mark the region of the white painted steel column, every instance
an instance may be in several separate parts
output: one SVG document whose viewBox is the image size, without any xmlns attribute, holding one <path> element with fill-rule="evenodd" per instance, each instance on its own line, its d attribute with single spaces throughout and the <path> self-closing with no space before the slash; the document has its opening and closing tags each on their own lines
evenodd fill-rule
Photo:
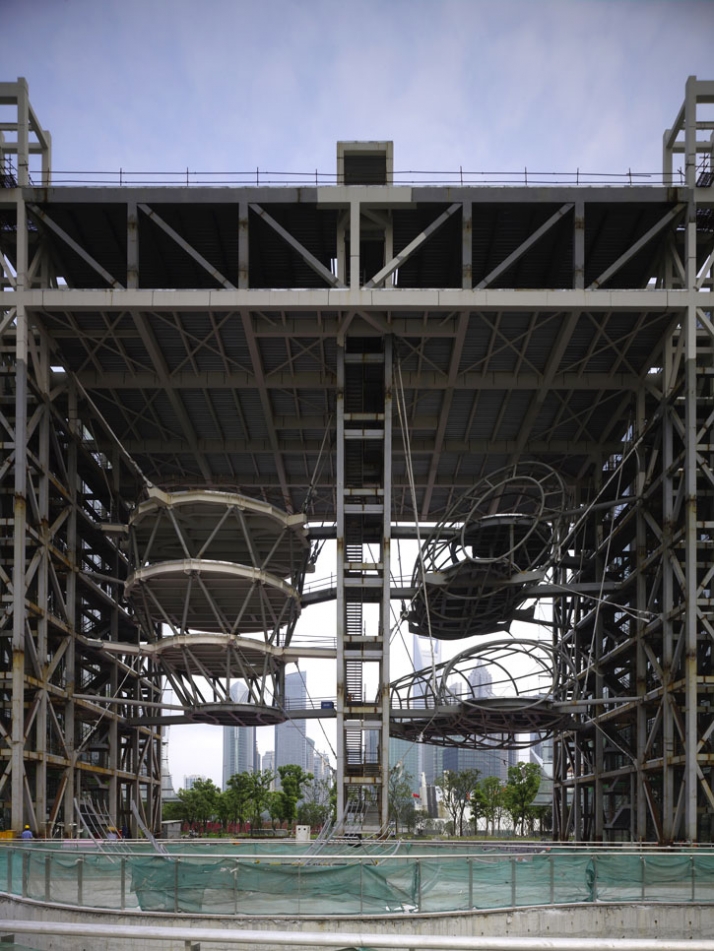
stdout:
<svg viewBox="0 0 714 951">
<path fill-rule="evenodd" d="M 350 202 L 350 262 L 349 285 L 352 290 L 357 290 L 360 285 L 360 203 L 358 199 L 353 198 Z"/>
<path fill-rule="evenodd" d="M 28 387 L 28 322 L 23 296 L 26 281 L 28 258 L 26 206 L 20 194 L 16 204 L 17 246 L 17 288 L 15 370 L 15 453 L 13 524 L 14 537 L 12 577 L 13 581 L 13 642 L 11 753 L 11 821 L 13 830 L 19 832 L 23 826 L 24 766 L 24 701 L 26 553 L 27 473 L 27 409 Z"/>
<path fill-rule="evenodd" d="M 138 207 L 136 201 L 131 201 L 127 203 L 127 271 L 126 284 L 127 288 L 135 289 L 139 287 L 139 254 Z"/>
<path fill-rule="evenodd" d="M 345 788 L 346 766 L 345 739 L 345 647 L 344 643 L 345 635 L 345 524 L 344 498 L 345 478 L 345 444 L 344 398 L 345 376 L 345 351 L 344 344 L 337 347 L 336 437 L 337 441 L 336 468 L 336 647 L 337 654 L 336 669 L 336 752 L 337 816 L 338 822 L 344 821 L 346 803 Z"/>
<path fill-rule="evenodd" d="M 662 414 L 662 553 L 662 598 L 661 613 L 663 653 L 662 660 L 664 695 L 662 703 L 663 767 L 663 837 L 665 841 L 670 841 L 680 836 L 674 818 L 675 805 L 673 756 L 675 735 L 672 693 L 673 633 L 672 611 L 674 604 L 674 591 L 672 539 L 673 529 L 673 489 L 672 482 L 673 440 L 672 407 L 668 405 L 675 383 L 673 352 L 675 344 L 671 336 L 664 347 Z"/>
<path fill-rule="evenodd" d="M 39 528 L 42 548 L 36 578 L 37 605 L 43 611 L 36 621 L 36 651 L 41 664 L 36 676 L 46 676 L 44 659 L 49 656 L 48 625 L 48 603 L 50 588 L 50 547 L 52 543 L 49 482 L 50 478 L 50 407 L 51 403 L 49 342 L 44 333 L 39 341 L 39 359 L 35 364 L 35 382 L 44 397 L 44 404 L 39 429 L 39 470 L 37 474 L 40 521 Z M 38 697 L 38 709 L 36 717 L 35 748 L 37 755 L 35 789 L 35 820 L 38 833 L 45 834 L 48 809 L 47 792 L 48 753 L 47 742 L 49 696 L 46 683 Z"/>
<path fill-rule="evenodd" d="M 686 806 L 685 811 L 686 839 L 693 842 L 697 841 L 697 788 L 698 782 L 697 761 L 698 751 L 697 706 L 698 697 L 697 682 L 697 605 L 696 601 L 697 583 L 697 483 L 696 425 L 697 419 L 696 368 L 696 308 L 692 305 L 687 309 L 683 331 L 685 336 L 685 381 L 684 488 L 685 572 L 684 585 L 685 611 L 683 635 L 685 639 L 685 769 Z"/>
<path fill-rule="evenodd" d="M 19 187 L 26 187 L 29 183 L 29 98 L 27 81 L 23 78 L 19 78 L 17 84 L 17 161 L 18 183 Z"/>
<path fill-rule="evenodd" d="M 585 203 L 582 201 L 576 201 L 574 208 L 573 258 L 573 289 L 583 289 L 585 286 Z"/>
<path fill-rule="evenodd" d="M 249 208 L 247 202 L 240 202 L 238 208 L 238 287 L 247 289 L 250 285 L 249 280 Z"/>
<path fill-rule="evenodd" d="M 473 273 L 472 258 L 473 236 L 473 203 L 470 201 L 464 201 L 462 207 L 462 260 L 461 264 L 462 276 L 462 288 L 466 290 L 471 290 L 473 286 Z"/>
<path fill-rule="evenodd" d="M 647 604 L 647 596 L 644 573 L 644 565 L 646 558 L 646 540 L 643 507 L 638 505 L 636 516 L 636 551 L 635 555 L 637 616 L 634 621 L 635 629 L 635 641 L 636 693 L 641 700 L 636 709 L 636 734 L 637 782 L 636 786 L 637 800 L 636 806 L 637 838 L 644 841 L 647 837 L 647 802 L 645 785 L 648 779 L 644 770 L 647 746 L 647 712 L 643 702 L 647 691 L 647 662 L 644 642 L 646 625 L 644 620 Z M 645 422 L 644 390 L 637 392 L 635 438 L 641 437 Z M 638 500 L 642 499 L 645 486 L 646 462 L 638 451 L 637 455 L 636 496 Z M 661 827 L 656 832 L 661 836 Z"/>
<path fill-rule="evenodd" d="M 70 570 L 67 575 L 65 597 L 71 634 L 67 648 L 66 679 L 64 701 L 65 705 L 64 728 L 69 765 L 66 772 L 66 784 L 64 794 L 64 822 L 70 826 L 68 837 L 73 837 L 74 825 L 77 821 L 75 814 L 74 800 L 80 796 L 81 771 L 76 769 L 77 757 L 75 739 L 76 717 L 76 703 L 74 699 L 77 645 L 75 634 L 78 620 L 76 612 L 77 596 L 77 570 Z M 67 557 L 73 569 L 77 567 L 80 561 L 77 550 L 78 544 L 78 455 L 77 438 L 72 438 L 68 444 L 67 462 L 70 511 L 67 529 Z M 80 429 L 77 388 L 71 377 L 68 381 L 68 428 L 73 437 L 78 437 Z"/>
<path fill-rule="evenodd" d="M 392 434 L 393 372 L 392 339 L 390 335 L 384 338 L 384 414 L 383 531 L 381 558 L 382 568 L 382 592 L 380 641 L 382 650 L 380 699 L 381 703 L 381 827 L 386 830 L 389 817 L 388 801 L 389 777 L 390 674 L 389 653 L 390 646 L 391 600 L 391 572 L 390 568 L 391 552 L 392 449 Z"/>
<path fill-rule="evenodd" d="M 688 840 L 697 842 L 697 789 L 698 783 L 697 760 L 698 751 L 697 710 L 697 572 L 697 401 L 696 372 L 697 350 L 696 307 L 690 304 L 686 311 L 684 327 L 685 421 L 684 449 L 685 509 L 685 631 L 685 710 L 686 835 Z M 692 190 L 696 183 L 696 79 L 689 77 L 686 84 L 685 103 L 685 144 L 686 184 Z M 688 203 L 685 239 L 685 287 L 690 290 L 694 289 L 696 281 L 696 205 L 692 194 Z"/>
</svg>

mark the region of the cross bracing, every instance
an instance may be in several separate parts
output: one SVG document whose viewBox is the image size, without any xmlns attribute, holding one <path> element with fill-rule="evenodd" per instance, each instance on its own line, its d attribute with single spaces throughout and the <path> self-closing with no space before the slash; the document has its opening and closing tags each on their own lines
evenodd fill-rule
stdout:
<svg viewBox="0 0 714 951">
<path fill-rule="evenodd" d="M 0 154 L 7 164 L 0 199 L 3 381 L 2 448 L 4 692 L 0 788 L 10 822 L 69 823 L 77 786 L 105 800 L 104 814 L 129 815 L 129 800 L 142 800 L 150 826 L 158 814 L 160 681 L 169 676 L 189 718 L 211 704 L 218 718 L 231 678 L 252 678 L 262 717 L 279 704 L 282 659 L 242 642 L 179 641 L 196 633 L 175 620 L 174 644 L 163 644 L 165 616 L 142 612 L 124 595 L 130 567 L 124 540 L 133 508 L 153 485 L 163 492 L 220 491 L 269 504 L 355 549 L 345 561 L 344 591 L 337 588 L 338 613 L 376 600 L 383 608 L 363 652 L 354 632 L 336 649 L 346 683 L 358 662 L 380 665 L 381 700 L 355 711 L 343 684 L 335 705 L 352 786 L 386 788 L 384 759 L 367 757 L 366 732 L 386 737 L 388 670 L 388 541 L 408 522 L 439 523 L 482 479 L 527 462 L 555 471 L 565 490 L 561 544 L 542 578 L 523 590 L 554 602 L 549 634 L 569 674 L 559 680 L 552 702 L 578 705 L 548 727 L 557 730 L 556 829 L 562 838 L 705 838 L 713 815 L 708 668 L 714 625 L 710 604 L 711 450 L 712 139 L 700 110 L 714 99 L 714 83 L 689 80 L 683 110 L 664 140 L 664 187 L 445 187 L 392 185 L 388 157 L 380 184 L 349 184 L 349 143 L 342 144 L 343 172 L 336 185 L 312 187 L 52 187 L 48 138 L 30 107 L 24 82 L 0 84 L 1 101 L 17 106 L 17 135 L 3 133 Z M 364 375 L 354 407 L 340 406 L 342 356 L 386 369 Z M 519 609 L 506 597 L 496 629 L 508 631 Z M 672 155 L 683 153 L 684 184 L 675 184 Z M 463 713 L 463 735 L 489 725 Z M 41 161 L 42 186 L 29 184 L 32 162 Z M 370 563 L 366 551 L 377 544 L 384 554 Z M 173 614 L 193 602 L 178 594 Z M 279 619 L 286 605 L 276 600 L 269 609 Z"/>
</svg>

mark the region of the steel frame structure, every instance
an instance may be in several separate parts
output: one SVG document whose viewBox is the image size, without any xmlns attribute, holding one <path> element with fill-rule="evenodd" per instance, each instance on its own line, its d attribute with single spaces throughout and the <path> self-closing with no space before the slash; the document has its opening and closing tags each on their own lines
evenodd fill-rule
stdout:
<svg viewBox="0 0 714 951">
<path fill-rule="evenodd" d="M 556 834 L 567 839 L 706 839 L 714 808 L 710 656 L 714 625 L 711 595 L 712 457 L 712 296 L 714 289 L 712 138 L 705 110 L 714 100 L 714 84 L 691 77 L 681 111 L 665 135 L 662 185 L 617 187 L 457 187 L 393 185 L 391 145 L 342 143 L 339 184 L 311 188 L 51 187 L 50 141 L 29 104 L 26 82 L 0 83 L 0 104 L 15 111 L 1 129 L 0 249 L 2 381 L 2 696 L 0 793 L 13 829 L 29 818 L 42 830 L 70 818 L 72 802 L 90 780 L 120 823 L 129 797 L 145 804 L 147 826 L 156 825 L 160 784 L 160 669 L 123 597 L 128 564 L 120 539 L 147 480 L 162 489 L 228 489 L 307 516 L 315 537 L 339 537 L 339 507 L 356 504 L 352 489 L 384 492 L 383 516 L 363 508 L 364 527 L 382 548 L 355 565 L 345 558 L 338 571 L 381 605 L 380 638 L 386 631 L 390 542 L 409 522 L 439 523 L 456 499 L 486 475 L 522 461 L 543 462 L 558 472 L 569 493 L 565 539 L 547 582 L 553 609 L 552 639 L 571 676 L 559 679 L 560 703 L 580 703 L 574 726 L 556 736 Z M 394 348 L 380 385 L 382 459 L 360 484 L 342 480 L 349 457 L 341 400 L 343 355 L 384 351 Z M 347 678 L 346 585 L 337 585 L 338 677 Z M 345 750 L 351 718 L 344 687 L 335 701 Z M 376 784 L 386 801 L 386 761 L 380 753 Z M 382 697 L 389 679 L 386 644 L 379 661 Z M 388 439 L 393 395 L 405 409 Z M 384 739 L 390 710 L 382 702 L 377 719 Z M 675 181 L 674 156 L 682 153 L 685 175 Z"/>
</svg>

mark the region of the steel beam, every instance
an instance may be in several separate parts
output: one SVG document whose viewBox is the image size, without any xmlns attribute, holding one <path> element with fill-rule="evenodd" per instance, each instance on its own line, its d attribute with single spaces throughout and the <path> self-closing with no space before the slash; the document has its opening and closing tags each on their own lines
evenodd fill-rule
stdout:
<svg viewBox="0 0 714 951">
<path fill-rule="evenodd" d="M 417 251 L 421 248 L 423 244 L 445 224 L 453 214 L 461 208 L 461 204 L 456 202 L 451 205 L 418 235 L 401 251 L 385 264 L 383 268 L 363 285 L 367 290 L 384 284 L 387 279 Z"/>
</svg>

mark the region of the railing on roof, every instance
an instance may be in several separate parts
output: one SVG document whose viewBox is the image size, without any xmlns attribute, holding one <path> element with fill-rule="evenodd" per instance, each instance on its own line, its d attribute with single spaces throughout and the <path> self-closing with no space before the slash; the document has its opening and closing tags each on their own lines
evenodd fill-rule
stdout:
<svg viewBox="0 0 714 951">
<path fill-rule="evenodd" d="M 302 172 L 273 171 L 257 168 L 247 171 L 204 171 L 187 169 L 173 171 L 83 170 L 51 170 L 52 186 L 129 187 L 250 187 L 272 186 L 303 188 L 338 185 L 337 172 L 308 171 Z M 571 171 L 539 171 L 526 168 L 497 171 L 472 171 L 461 167 L 456 170 L 406 170 L 393 172 L 392 185 L 399 186 L 481 187 L 488 186 L 534 187 L 554 186 L 579 187 L 612 186 L 624 187 L 641 186 L 685 186 L 685 172 L 681 168 L 666 176 L 662 171 L 591 172 L 578 169 Z M 0 187 L 15 187 L 17 182 L 16 171 L 12 163 L 6 160 L 4 168 L 0 166 Z M 704 188 L 711 177 L 708 168 L 703 168 L 699 181 Z M 40 186 L 30 175 L 30 184 Z"/>
</svg>

